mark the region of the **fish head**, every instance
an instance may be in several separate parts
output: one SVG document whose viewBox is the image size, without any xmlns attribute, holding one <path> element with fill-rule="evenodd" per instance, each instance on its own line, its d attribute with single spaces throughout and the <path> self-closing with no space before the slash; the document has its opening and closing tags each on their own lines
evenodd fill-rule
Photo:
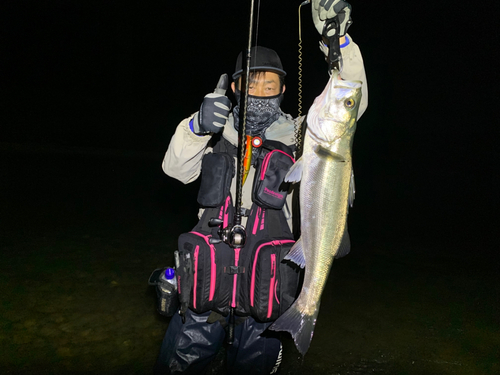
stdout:
<svg viewBox="0 0 500 375">
<path fill-rule="evenodd" d="M 362 83 L 359 81 L 346 81 L 339 79 L 338 72 L 334 72 L 324 90 L 315 100 L 308 114 L 308 129 L 312 137 L 317 143 L 330 144 L 341 138 L 348 130 L 354 128 L 361 99 L 361 91 Z"/>
</svg>

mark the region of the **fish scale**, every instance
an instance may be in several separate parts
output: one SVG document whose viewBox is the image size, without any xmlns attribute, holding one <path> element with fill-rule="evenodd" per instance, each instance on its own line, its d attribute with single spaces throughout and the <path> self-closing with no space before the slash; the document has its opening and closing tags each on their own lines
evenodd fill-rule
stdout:
<svg viewBox="0 0 500 375">
<path fill-rule="evenodd" d="M 322 94 L 317 97 L 309 112 L 308 125 L 304 139 L 304 147 L 302 156 L 291 169 L 284 181 L 300 182 L 301 236 L 286 258 L 305 268 L 304 282 L 300 295 L 288 310 L 274 322 L 270 329 L 290 332 L 300 353 L 304 355 L 310 346 L 319 309 L 321 297 L 335 256 L 339 253 L 348 253 L 349 240 L 347 232 L 347 216 L 352 173 L 351 152 L 353 139 L 356 128 L 356 119 L 361 97 L 361 83 L 352 81 L 339 81 L 338 73 L 334 73 Z"/>
</svg>

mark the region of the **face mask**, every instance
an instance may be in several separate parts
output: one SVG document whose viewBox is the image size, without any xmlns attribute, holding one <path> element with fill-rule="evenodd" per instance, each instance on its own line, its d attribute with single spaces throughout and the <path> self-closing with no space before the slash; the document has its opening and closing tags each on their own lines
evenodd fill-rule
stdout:
<svg viewBox="0 0 500 375">
<path fill-rule="evenodd" d="M 280 105 L 284 96 L 280 94 L 272 97 L 266 97 L 248 96 L 246 125 L 245 130 L 247 135 L 254 136 L 262 136 L 267 128 L 278 119 L 281 114 Z M 240 96 L 238 91 L 237 93 L 238 105 L 233 109 L 234 121 L 234 125 L 237 131 L 239 128 L 239 120 L 240 102 L 239 104 Z"/>
</svg>

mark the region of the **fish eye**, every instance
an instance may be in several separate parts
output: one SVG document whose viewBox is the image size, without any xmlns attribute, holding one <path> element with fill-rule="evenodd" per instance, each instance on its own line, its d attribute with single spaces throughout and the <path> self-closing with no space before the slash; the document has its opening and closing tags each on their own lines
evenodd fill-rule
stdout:
<svg viewBox="0 0 500 375">
<path fill-rule="evenodd" d="M 346 99 L 344 102 L 345 107 L 350 108 L 348 109 L 352 109 L 355 105 L 355 101 L 353 99 L 349 98 L 350 99 Z"/>
</svg>

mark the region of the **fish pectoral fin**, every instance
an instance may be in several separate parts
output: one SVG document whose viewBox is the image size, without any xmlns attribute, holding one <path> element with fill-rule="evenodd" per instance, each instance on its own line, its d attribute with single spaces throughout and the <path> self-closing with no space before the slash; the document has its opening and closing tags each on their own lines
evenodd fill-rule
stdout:
<svg viewBox="0 0 500 375">
<path fill-rule="evenodd" d="M 298 265 L 299 267 L 304 268 L 306 263 L 304 254 L 302 246 L 302 240 L 300 237 L 295 244 L 292 247 L 289 252 L 284 258 L 286 260 L 290 260 Z"/>
<path fill-rule="evenodd" d="M 350 251 L 351 246 L 349 233 L 348 232 L 347 228 L 346 226 L 343 236 L 338 250 L 334 257 L 336 259 L 342 258 L 343 257 L 347 255 Z"/>
<path fill-rule="evenodd" d="M 295 183 L 300 181 L 302 177 L 303 160 L 301 156 L 295 163 L 294 163 L 290 169 L 285 177 L 284 181 L 287 182 Z"/>
<path fill-rule="evenodd" d="M 348 202 L 350 207 L 353 207 L 353 205 L 355 197 L 355 183 L 354 176 L 354 172 L 352 169 L 351 174 L 351 176 L 349 188 Z"/>
<path fill-rule="evenodd" d="M 320 157 L 325 158 L 333 158 L 335 161 L 340 162 L 345 162 L 345 158 L 341 155 L 330 150 L 320 145 L 315 145 L 313 149 L 316 154 Z"/>
</svg>

